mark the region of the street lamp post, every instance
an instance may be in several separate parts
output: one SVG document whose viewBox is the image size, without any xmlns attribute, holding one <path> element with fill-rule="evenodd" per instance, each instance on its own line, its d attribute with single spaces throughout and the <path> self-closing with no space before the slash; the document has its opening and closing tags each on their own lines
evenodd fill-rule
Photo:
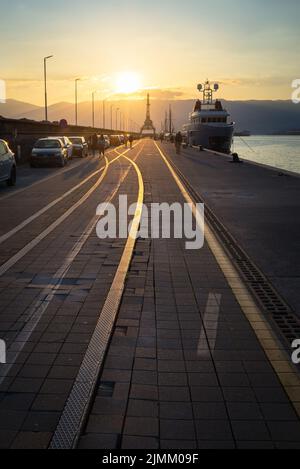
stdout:
<svg viewBox="0 0 300 469">
<path fill-rule="evenodd" d="M 75 81 L 75 119 L 76 127 L 78 124 L 78 83 L 81 79 L 80 78 L 76 78 Z"/>
<path fill-rule="evenodd" d="M 94 91 L 92 94 L 92 125 L 94 129 L 95 127 L 95 95 L 97 92 L 98 91 Z"/>
<path fill-rule="evenodd" d="M 113 130 L 113 112 L 114 106 L 112 103 L 110 107 L 111 109 L 111 130 Z"/>
<path fill-rule="evenodd" d="M 106 127 L 106 99 L 103 99 L 103 129 L 107 128 Z"/>
<path fill-rule="evenodd" d="M 48 104 L 47 87 L 47 60 L 53 58 L 53 55 L 45 57 L 44 58 L 44 83 L 45 101 L 45 120 L 48 121 Z"/>
<path fill-rule="evenodd" d="M 117 108 L 116 111 L 116 130 L 118 130 L 118 113 L 120 110 L 120 108 Z"/>
</svg>

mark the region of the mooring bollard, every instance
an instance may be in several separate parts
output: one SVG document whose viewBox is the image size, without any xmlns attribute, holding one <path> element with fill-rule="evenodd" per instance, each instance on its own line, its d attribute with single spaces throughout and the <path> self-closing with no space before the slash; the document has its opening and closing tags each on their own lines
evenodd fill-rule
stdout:
<svg viewBox="0 0 300 469">
<path fill-rule="evenodd" d="M 4 340 L 0 340 L 0 364 L 6 364 L 6 344 Z"/>
<path fill-rule="evenodd" d="M 238 154 L 237 153 L 233 153 L 232 155 L 233 159 L 233 163 L 239 163 L 241 162 Z"/>
</svg>

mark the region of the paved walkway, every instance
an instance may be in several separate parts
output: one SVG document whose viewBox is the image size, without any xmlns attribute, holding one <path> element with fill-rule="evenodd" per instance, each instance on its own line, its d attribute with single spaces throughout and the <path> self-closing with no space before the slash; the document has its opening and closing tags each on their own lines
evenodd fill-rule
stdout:
<svg viewBox="0 0 300 469">
<path fill-rule="evenodd" d="M 93 407 L 80 443 L 79 448 L 167 449 L 226 448 L 300 448 L 300 425 L 298 417 L 256 336 L 234 296 L 207 243 L 201 251 L 186 251 L 183 240 L 139 240 L 122 304 Z M 146 183 L 147 202 L 183 202 L 182 197 L 167 168 L 153 144 L 149 142 L 138 162 Z"/>
</svg>

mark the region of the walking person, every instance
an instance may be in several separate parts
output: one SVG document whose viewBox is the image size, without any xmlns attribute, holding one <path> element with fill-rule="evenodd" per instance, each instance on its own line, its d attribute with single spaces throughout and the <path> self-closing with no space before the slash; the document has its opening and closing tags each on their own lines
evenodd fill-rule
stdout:
<svg viewBox="0 0 300 469">
<path fill-rule="evenodd" d="M 92 147 L 93 156 L 96 156 L 96 154 L 98 147 L 98 138 L 97 134 L 94 134 L 91 138 L 91 149 Z"/>
<path fill-rule="evenodd" d="M 134 139 L 132 135 L 129 136 L 130 149 L 134 148 L 133 147 L 133 145 Z"/>
<path fill-rule="evenodd" d="M 175 141 L 176 153 L 180 155 L 181 153 L 181 149 L 183 141 L 183 138 L 181 132 L 178 132 L 175 137 Z"/>
<path fill-rule="evenodd" d="M 105 156 L 106 142 L 104 136 L 105 135 L 101 135 L 98 141 L 99 155 L 99 157 L 103 156 L 103 157 Z"/>
</svg>

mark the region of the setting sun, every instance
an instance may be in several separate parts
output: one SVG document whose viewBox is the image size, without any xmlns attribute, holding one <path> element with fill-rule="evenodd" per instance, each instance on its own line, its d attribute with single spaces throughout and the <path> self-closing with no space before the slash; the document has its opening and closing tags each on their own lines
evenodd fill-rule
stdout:
<svg viewBox="0 0 300 469">
<path fill-rule="evenodd" d="M 129 94 L 135 92 L 141 88 L 141 81 L 140 77 L 137 73 L 133 72 L 122 72 L 117 75 L 116 80 L 116 92 L 119 93 Z"/>
</svg>

